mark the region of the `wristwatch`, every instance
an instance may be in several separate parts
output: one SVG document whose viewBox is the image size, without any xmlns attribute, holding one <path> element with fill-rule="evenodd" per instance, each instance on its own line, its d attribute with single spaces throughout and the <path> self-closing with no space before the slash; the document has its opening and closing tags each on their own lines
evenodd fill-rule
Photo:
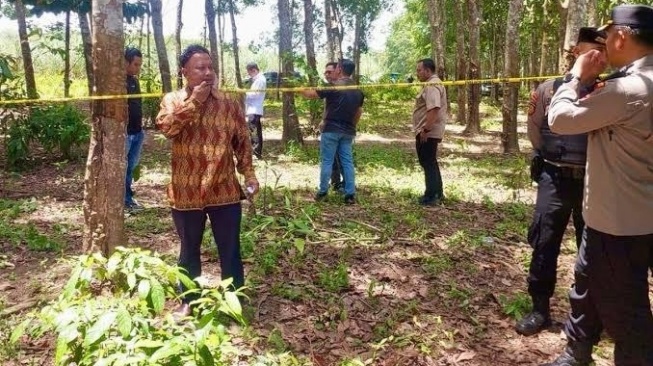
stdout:
<svg viewBox="0 0 653 366">
<path fill-rule="evenodd" d="M 580 82 L 580 77 L 575 75 L 572 73 L 567 73 L 563 78 L 563 82 L 566 83 L 570 82 L 573 80 L 579 80 Z"/>
</svg>

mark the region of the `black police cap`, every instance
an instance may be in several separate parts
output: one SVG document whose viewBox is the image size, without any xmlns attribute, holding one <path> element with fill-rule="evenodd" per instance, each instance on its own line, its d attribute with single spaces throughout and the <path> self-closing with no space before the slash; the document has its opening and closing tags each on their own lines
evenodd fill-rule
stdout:
<svg viewBox="0 0 653 366">
<path fill-rule="evenodd" d="M 582 42 L 589 43 L 594 43 L 604 45 L 606 37 L 604 32 L 599 32 L 596 27 L 580 27 L 578 35 L 577 44 Z"/>
<path fill-rule="evenodd" d="M 599 28 L 599 31 L 602 31 L 613 25 L 622 25 L 638 29 L 653 29 L 653 7 L 645 5 L 622 5 L 614 7 L 611 12 L 611 19 L 606 24 Z"/>
</svg>

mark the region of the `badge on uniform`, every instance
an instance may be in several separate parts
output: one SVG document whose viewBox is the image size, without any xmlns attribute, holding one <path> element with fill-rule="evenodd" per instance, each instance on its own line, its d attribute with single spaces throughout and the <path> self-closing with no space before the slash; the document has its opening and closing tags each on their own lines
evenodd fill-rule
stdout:
<svg viewBox="0 0 653 366">
<path fill-rule="evenodd" d="M 529 116 L 535 113 L 535 109 L 537 104 L 538 99 L 538 95 L 536 91 L 532 91 L 530 99 L 529 104 L 528 114 Z"/>
</svg>

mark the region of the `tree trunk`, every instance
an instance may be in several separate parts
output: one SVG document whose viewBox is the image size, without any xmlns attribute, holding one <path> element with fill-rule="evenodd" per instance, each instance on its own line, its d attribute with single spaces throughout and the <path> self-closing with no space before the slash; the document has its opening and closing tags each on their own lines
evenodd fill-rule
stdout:
<svg viewBox="0 0 653 366">
<path fill-rule="evenodd" d="M 548 33 L 547 31 L 550 26 L 550 22 L 548 14 L 548 8 L 549 0 L 544 0 L 543 7 L 543 14 L 542 18 L 544 21 L 544 25 L 542 28 L 542 32 L 540 54 L 540 63 L 538 73 L 541 76 L 546 75 L 547 71 L 547 62 L 549 53 L 550 53 L 548 41 Z"/>
<path fill-rule="evenodd" d="M 569 6 L 567 10 L 567 21 L 565 30 L 565 34 L 563 46 L 565 50 L 571 50 L 576 43 L 578 33 L 580 28 L 585 24 L 585 20 L 587 13 L 587 6 L 588 0 L 569 0 Z M 575 59 L 571 53 L 567 51 L 566 57 L 561 59 L 561 66 L 566 73 L 571 67 Z"/>
<path fill-rule="evenodd" d="M 445 8 L 442 0 L 428 0 L 427 4 L 430 27 L 432 58 L 436 64 L 436 73 L 441 80 L 445 80 L 447 76 L 446 74 L 445 53 L 445 42 L 444 31 L 446 26 L 443 20 Z"/>
<path fill-rule="evenodd" d="M 17 21 L 23 64 L 25 75 L 25 81 L 27 96 L 30 99 L 34 99 L 38 98 L 31 52 L 27 30 L 26 19 L 26 10 L 22 0 L 16 0 L 15 5 L 15 9 Z"/>
<path fill-rule="evenodd" d="M 70 10 L 67 10 L 66 13 L 65 24 L 64 45 L 64 77 L 63 81 L 64 87 L 64 97 L 68 98 L 70 95 L 70 87 L 71 83 L 70 74 Z"/>
<path fill-rule="evenodd" d="M 124 236 L 124 185 L 126 164 L 125 157 L 125 140 L 126 104 L 125 100 L 110 99 L 93 101 L 93 123 L 84 183 L 85 187 L 83 205 L 85 222 L 83 246 L 84 251 L 88 253 L 100 250 L 106 256 L 110 255 L 117 246 L 123 244 Z M 123 52 L 114 52 L 124 49 L 122 3 L 112 0 L 93 0 L 92 8 L 93 34 L 93 57 L 94 69 L 97 82 L 97 95 L 115 95 L 124 94 L 124 61 Z"/>
<path fill-rule="evenodd" d="M 208 29 L 208 34 L 210 49 L 212 56 L 212 61 L 213 67 L 217 76 L 220 76 L 220 70 L 221 66 L 220 61 L 218 57 L 219 52 L 218 48 L 218 44 L 216 28 L 216 16 L 215 5 L 212 0 L 205 0 L 205 10 L 206 18 Z M 218 80 L 218 85 L 220 85 L 220 80 Z"/>
<path fill-rule="evenodd" d="M 234 56 L 235 70 L 236 81 L 239 88 L 242 88 L 242 78 L 240 70 L 239 49 L 237 33 L 237 26 L 235 20 L 235 7 L 234 0 L 229 0 L 229 11 L 232 30 L 232 44 Z M 282 28 L 286 27 L 290 22 L 286 23 L 280 23 L 283 24 Z"/>
<path fill-rule="evenodd" d="M 599 26 L 598 17 L 598 7 L 597 0 L 588 0 L 587 5 L 587 24 L 590 26 Z"/>
<path fill-rule="evenodd" d="M 219 56 L 219 65 L 221 65 L 219 76 L 219 81 L 218 85 L 223 86 L 225 81 L 224 52 L 224 45 L 223 47 L 224 42 L 225 24 L 226 22 L 224 18 L 224 14 L 218 12 L 217 19 L 218 24 Z M 222 0 L 218 0 L 218 4 L 217 9 L 223 9 L 221 4 Z"/>
<path fill-rule="evenodd" d="M 319 79 L 315 53 L 314 38 L 313 25 L 314 21 L 313 16 L 314 8 L 311 0 L 304 0 L 304 27 L 303 25 L 307 64 L 309 69 L 308 71 L 309 82 L 311 86 L 316 86 Z"/>
<path fill-rule="evenodd" d="M 363 15 L 359 11 L 355 14 L 354 25 L 354 32 L 353 55 L 353 61 L 355 65 L 355 69 L 353 77 L 355 82 L 358 84 L 360 79 L 360 72 L 361 50 L 361 42 L 363 42 L 363 33 L 362 26 L 363 28 L 362 19 Z"/>
<path fill-rule="evenodd" d="M 474 0 L 467 0 L 468 11 L 467 28 L 469 31 L 469 63 L 468 78 L 474 80 L 480 78 L 480 58 L 479 54 L 480 50 L 480 34 L 481 16 L 480 5 Z M 480 84 L 472 84 L 468 86 L 469 93 L 468 100 L 468 114 L 467 125 L 464 131 L 467 134 L 475 134 L 480 132 L 480 113 L 479 109 L 480 101 Z"/>
<path fill-rule="evenodd" d="M 292 76 L 294 70 L 293 59 L 292 36 L 292 28 L 288 25 L 292 22 L 290 5 L 288 0 L 278 0 L 278 15 L 280 27 L 279 34 L 279 56 L 283 72 L 279 74 L 278 79 Z M 303 143 L 303 141 L 295 106 L 294 93 L 288 92 L 283 92 L 283 103 L 282 114 L 283 120 L 282 143 L 285 145 L 291 142 Z"/>
<path fill-rule="evenodd" d="M 558 51 L 557 56 L 556 65 L 558 65 L 558 72 L 562 74 L 565 70 L 566 63 L 564 49 L 565 51 L 565 45 L 564 40 L 566 36 L 567 23 L 568 15 L 568 10 L 571 5 L 570 4 L 572 0 L 565 0 L 563 1 L 557 1 L 559 14 L 560 23 L 558 31 Z"/>
<path fill-rule="evenodd" d="M 461 1 L 456 1 L 456 9 L 458 16 L 456 24 L 456 51 L 457 55 L 456 74 L 456 80 L 465 80 L 467 73 L 467 59 L 465 49 L 465 22 L 466 24 L 465 18 L 464 3 Z M 465 124 L 467 119 L 467 94 L 465 85 L 461 85 L 456 88 L 457 100 L 457 121 L 461 124 Z"/>
<path fill-rule="evenodd" d="M 523 0 L 511 0 L 509 6 L 506 32 L 505 39 L 504 77 L 519 77 L 519 21 L 523 6 Z M 503 121 L 502 144 L 504 153 L 510 153 L 519 152 L 517 129 L 518 99 L 519 83 L 506 83 L 504 86 L 504 91 L 502 111 Z"/>
<path fill-rule="evenodd" d="M 146 15 L 144 14 L 140 19 L 139 34 L 138 39 L 139 45 L 138 47 L 142 52 L 143 48 L 143 39 L 145 38 L 145 34 L 144 31 Z"/>
<path fill-rule="evenodd" d="M 324 0 L 325 18 L 325 24 L 327 39 L 327 61 L 332 63 L 335 59 L 335 42 L 334 37 L 332 32 L 333 26 L 332 12 L 331 8 L 331 4 L 330 0 Z"/>
<path fill-rule="evenodd" d="M 163 88 L 163 92 L 167 93 L 172 91 L 172 87 L 170 67 L 163 32 L 162 8 L 162 4 L 161 0 L 149 0 L 154 40 L 158 56 L 159 66 Z"/>
<path fill-rule="evenodd" d="M 95 86 L 93 69 L 92 50 L 92 42 L 90 26 L 89 25 L 88 14 L 80 11 L 77 11 L 78 16 L 83 47 L 84 53 L 85 66 L 86 70 L 88 86 L 89 95 L 92 95 L 94 92 L 94 84 Z"/>
<path fill-rule="evenodd" d="M 344 36 L 344 27 L 342 22 L 342 18 L 338 6 L 338 2 L 335 0 L 330 0 L 332 8 L 332 13 L 334 17 L 334 28 L 335 53 L 336 57 L 340 60 L 344 59 L 342 44 Z"/>
<path fill-rule="evenodd" d="M 178 0 L 178 3 L 176 17 L 175 42 L 176 51 L 176 55 L 177 61 L 181 54 L 182 50 L 181 37 L 181 33 L 183 26 L 182 16 L 183 14 L 183 8 L 184 0 Z M 177 84 L 177 88 L 180 89 L 183 87 L 183 80 L 181 72 L 178 72 L 176 78 Z M 205 1 L 209 2 L 212 0 L 207 0 Z"/>
</svg>

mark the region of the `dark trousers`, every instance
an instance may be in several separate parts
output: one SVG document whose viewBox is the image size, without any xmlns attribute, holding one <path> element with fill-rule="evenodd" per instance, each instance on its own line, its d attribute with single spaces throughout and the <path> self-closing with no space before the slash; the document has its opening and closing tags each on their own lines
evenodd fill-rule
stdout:
<svg viewBox="0 0 653 366">
<path fill-rule="evenodd" d="M 250 131 L 252 147 L 254 153 L 258 158 L 262 158 L 263 137 L 262 132 L 261 115 L 250 115 L 248 118 L 248 123 Z"/>
<path fill-rule="evenodd" d="M 334 159 L 333 168 L 331 175 L 331 183 L 334 189 L 338 190 L 339 189 L 343 187 L 344 187 L 344 177 L 342 173 L 341 165 L 339 155 L 338 157 L 337 153 Z"/>
<path fill-rule="evenodd" d="M 604 327 L 615 342 L 614 361 L 616 366 L 636 366 L 653 365 L 653 316 L 650 308 L 648 278 L 648 272 L 653 254 L 653 234 L 636 236 L 616 236 L 600 232 L 586 226 L 575 268 L 575 283 L 570 292 L 571 313 L 565 325 L 565 331 L 570 341 L 591 344 L 596 344 Z"/>
<path fill-rule="evenodd" d="M 561 168 L 545 162 L 538 180 L 538 187 L 534 217 L 528 231 L 527 239 L 533 250 L 527 282 L 529 293 L 534 300 L 546 300 L 553 296 L 556 282 L 557 264 L 562 240 L 571 215 L 575 229 L 577 247 L 580 246 L 584 224 L 582 216 L 583 184 L 584 168 Z M 548 311 L 548 309 L 535 309 L 539 311 Z"/>
<path fill-rule="evenodd" d="M 202 210 L 195 210 L 185 211 L 172 209 L 172 217 L 181 242 L 179 261 L 179 266 L 187 271 L 190 278 L 194 279 L 201 275 L 201 260 L 200 256 L 202 239 L 208 215 L 214 239 L 217 246 L 220 262 L 222 279 L 233 278 L 233 286 L 238 289 L 244 285 L 244 271 L 240 253 L 240 229 L 242 209 L 240 203 L 209 207 Z M 184 297 L 184 302 L 189 302 L 197 298 L 197 294 Z"/>
<path fill-rule="evenodd" d="M 416 138 L 416 149 L 419 162 L 425 173 L 425 185 L 426 187 L 424 195 L 426 199 L 440 199 L 444 198 L 443 189 L 443 184 L 437 158 L 437 148 L 442 139 L 428 138 L 426 142 L 421 142 L 418 135 Z"/>
</svg>

